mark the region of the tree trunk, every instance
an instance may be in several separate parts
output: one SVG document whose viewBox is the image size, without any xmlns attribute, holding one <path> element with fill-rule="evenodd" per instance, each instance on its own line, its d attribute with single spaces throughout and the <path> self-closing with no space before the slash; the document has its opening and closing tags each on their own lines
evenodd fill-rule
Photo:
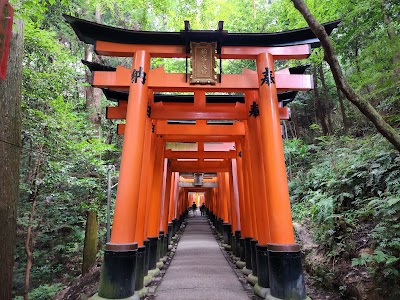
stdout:
<svg viewBox="0 0 400 300">
<path fill-rule="evenodd" d="M 346 80 L 339 63 L 332 44 L 324 28 L 315 18 L 311 13 L 303 0 L 292 0 L 297 10 L 298 9 L 305 19 L 313 32 L 320 41 L 325 53 L 325 59 L 330 66 L 336 84 L 346 97 L 350 101 L 371 121 L 382 135 L 400 151 L 400 135 L 394 128 L 389 125 L 369 102 L 353 90 Z"/>
<path fill-rule="evenodd" d="M 291 117 L 293 121 L 294 127 L 295 136 L 293 137 L 298 138 L 296 137 L 301 136 L 301 134 L 298 123 L 297 116 L 297 110 L 296 105 L 292 105 L 291 110 Z"/>
<path fill-rule="evenodd" d="M 82 266 L 82 275 L 85 275 L 91 269 L 94 264 L 96 260 L 97 251 L 98 229 L 98 223 L 97 216 L 96 212 L 89 210 L 87 214 L 87 220 L 85 234 L 85 239 L 83 253 L 84 260 Z"/>
<path fill-rule="evenodd" d="M 19 195 L 19 174 L 21 127 L 21 97 L 22 75 L 23 43 L 23 22 L 16 21 L 12 37 L 8 63 L 7 74 L 4 81 L 0 79 L 0 187 L 0 222 L 1 226 L 0 235 L 0 255 L 1 259 L 0 268 L 0 299 L 5 300 L 12 300 L 12 282 L 16 236 L 16 205 Z"/>
<path fill-rule="evenodd" d="M 326 121 L 325 117 L 326 115 L 322 106 L 321 100 L 319 95 L 318 84 L 318 79 L 316 69 L 315 67 L 313 70 L 314 87 L 315 105 L 316 117 L 321 125 L 322 131 L 325 136 L 329 135 L 329 130 Z"/>
<path fill-rule="evenodd" d="M 320 63 L 318 69 L 319 69 L 319 73 L 322 86 L 322 90 L 324 95 L 324 100 L 323 105 L 324 109 L 323 110 L 326 117 L 328 126 L 329 134 L 333 134 L 333 128 L 331 112 L 332 112 L 333 108 L 332 102 L 329 96 L 324 74 L 322 63 Z"/>
<path fill-rule="evenodd" d="M 37 197 L 39 190 L 39 186 L 38 184 L 39 180 L 40 170 L 43 160 L 42 154 L 44 145 L 42 143 L 38 149 L 38 155 L 32 172 L 31 183 L 31 188 L 32 192 L 30 193 L 28 201 L 32 202 L 32 206 L 30 211 L 26 237 L 25 244 L 25 251 L 27 258 L 26 263 L 24 285 L 24 292 L 23 296 L 24 300 L 29 300 L 30 279 L 30 275 L 33 262 L 33 253 L 34 249 L 35 237 L 33 230 L 33 225 L 34 217 L 36 210 Z M 36 235 L 40 225 L 40 221 L 37 227 Z"/>
<path fill-rule="evenodd" d="M 343 98 L 340 90 L 337 88 L 338 99 L 339 99 L 341 113 L 342 117 L 344 132 L 347 133 L 349 128 L 349 124 L 347 119 L 345 107 L 343 102 Z"/>
</svg>

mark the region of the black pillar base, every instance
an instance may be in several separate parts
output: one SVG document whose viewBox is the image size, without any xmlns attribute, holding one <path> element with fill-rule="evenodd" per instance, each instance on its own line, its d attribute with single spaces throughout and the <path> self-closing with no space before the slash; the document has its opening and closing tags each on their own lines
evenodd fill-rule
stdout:
<svg viewBox="0 0 400 300">
<path fill-rule="evenodd" d="M 218 232 L 221 234 L 219 235 L 223 235 L 223 220 L 224 219 L 220 218 L 218 220 Z"/>
<path fill-rule="evenodd" d="M 288 299 L 299 300 L 306 299 L 306 295 L 303 271 L 302 269 L 300 247 L 296 244 L 287 245 L 275 244 L 268 244 L 268 254 L 270 289 L 271 295 L 279 299 Z"/>
<path fill-rule="evenodd" d="M 168 224 L 168 244 L 172 243 L 171 242 L 171 241 L 173 234 L 173 224 L 174 223 L 170 222 Z"/>
<path fill-rule="evenodd" d="M 144 277 L 145 263 L 146 251 L 146 247 L 144 246 L 142 246 L 138 248 L 137 253 L 137 258 L 136 277 L 135 290 L 141 290 L 144 286 Z"/>
<path fill-rule="evenodd" d="M 245 252 L 245 256 L 246 268 L 250 270 L 252 269 L 251 254 L 251 246 L 250 242 L 252 239 L 253 238 L 248 238 L 246 237 L 244 242 Z"/>
<path fill-rule="evenodd" d="M 237 257 L 240 257 L 240 245 L 241 231 L 235 231 L 235 242 L 236 242 L 234 255 Z"/>
<path fill-rule="evenodd" d="M 164 249 L 163 248 L 164 254 L 164 256 L 163 257 L 167 255 L 168 251 L 169 239 L 169 233 L 167 233 L 164 237 L 164 241 L 163 245 Z"/>
<path fill-rule="evenodd" d="M 158 247 L 158 257 L 157 261 L 161 258 L 165 256 L 164 249 L 164 237 L 165 239 L 164 231 L 160 231 Z"/>
<path fill-rule="evenodd" d="M 149 270 L 151 270 L 156 269 L 157 257 L 157 252 L 158 246 L 157 248 L 158 241 L 158 237 L 150 237 L 149 240 Z"/>
<path fill-rule="evenodd" d="M 223 243 L 229 245 L 231 241 L 230 240 L 232 228 L 232 225 L 228 223 L 223 223 Z"/>
<path fill-rule="evenodd" d="M 135 293 L 135 288 L 137 260 L 137 243 L 127 244 L 115 244 L 107 243 L 104 255 L 104 260 L 102 265 L 98 295 L 103 298 L 114 299 L 119 299 L 131 297 Z"/>
<path fill-rule="evenodd" d="M 240 260 L 244 262 L 245 260 L 245 240 L 244 238 L 240 238 L 239 240 L 240 252 Z"/>
<path fill-rule="evenodd" d="M 178 230 L 178 221 L 179 220 L 175 219 L 172 221 L 173 225 L 173 235 L 174 237 L 177 232 Z"/>
<path fill-rule="evenodd" d="M 263 288 L 269 288 L 270 284 L 269 283 L 269 275 L 268 254 L 268 250 L 267 245 L 261 245 L 257 244 L 256 247 L 256 253 L 257 269 L 258 285 Z"/>
<path fill-rule="evenodd" d="M 232 251 L 232 254 L 235 255 L 236 251 L 236 239 L 234 234 L 231 234 L 231 243 L 230 243 Z"/>
<path fill-rule="evenodd" d="M 250 242 L 251 254 L 252 274 L 255 276 L 257 276 L 257 268 L 256 251 L 256 244 L 259 242 L 256 240 L 252 239 Z"/>
<path fill-rule="evenodd" d="M 147 276 L 148 274 L 149 266 L 150 248 L 150 240 L 146 239 L 147 240 L 144 240 L 145 251 L 145 255 L 144 272 L 144 276 Z"/>
</svg>

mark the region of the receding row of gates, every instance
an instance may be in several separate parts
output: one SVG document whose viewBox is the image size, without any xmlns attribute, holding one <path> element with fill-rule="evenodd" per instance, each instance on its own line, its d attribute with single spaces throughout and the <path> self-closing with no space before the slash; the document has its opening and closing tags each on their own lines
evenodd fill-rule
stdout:
<svg viewBox="0 0 400 300">
<path fill-rule="evenodd" d="M 65 16 L 81 40 L 94 45 L 97 54 L 133 58 L 132 68 L 110 67 L 88 62 L 84 62 L 93 72 L 91 85 L 102 88 L 107 98 L 117 102 L 117 106 L 107 107 L 107 119 L 126 119 L 125 124 L 118 125 L 118 134 L 124 134 L 120 172 L 111 239 L 106 246 L 98 296 L 109 299 L 120 299 L 134 296 L 134 291 L 143 287 L 143 278 L 149 270 L 156 269 L 158 259 L 166 253 L 168 244 L 181 224 L 196 193 L 200 193 L 208 210 L 209 217 L 224 234 L 225 240 L 241 258 L 257 280 L 255 290 L 260 295 L 282 299 L 306 299 L 299 246 L 295 244 L 286 174 L 280 120 L 289 118 L 289 111 L 283 104 L 293 98 L 297 91 L 306 91 L 313 88 L 312 77 L 304 74 L 304 67 L 276 71 L 274 60 L 305 59 L 319 42 L 309 29 L 269 34 L 231 34 L 224 30 L 222 21 L 215 31 L 191 30 L 187 21 L 181 32 L 148 32 L 123 30 Z M 186 73 L 166 73 L 163 68 L 150 69 L 150 61 L 153 57 L 186 59 Z M 240 74 L 222 74 L 222 59 L 250 59 L 256 62 L 256 71 L 246 69 Z M 202 184 L 191 184 L 193 173 L 205 173 Z M 339 22 L 324 24 L 329 34 Z M 216 59 L 221 67 L 216 71 Z"/>
</svg>

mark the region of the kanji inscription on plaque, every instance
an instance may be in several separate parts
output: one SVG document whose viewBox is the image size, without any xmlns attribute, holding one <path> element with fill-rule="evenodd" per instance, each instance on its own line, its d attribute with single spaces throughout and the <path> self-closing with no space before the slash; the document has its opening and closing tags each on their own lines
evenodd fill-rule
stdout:
<svg viewBox="0 0 400 300">
<path fill-rule="evenodd" d="M 216 43 L 208 43 L 202 42 L 198 43 L 192 42 L 191 45 L 191 51 L 192 55 L 191 62 L 192 72 L 190 76 L 190 84 L 215 84 L 217 79 L 215 68 L 216 64 L 215 60 L 216 47 Z"/>
</svg>

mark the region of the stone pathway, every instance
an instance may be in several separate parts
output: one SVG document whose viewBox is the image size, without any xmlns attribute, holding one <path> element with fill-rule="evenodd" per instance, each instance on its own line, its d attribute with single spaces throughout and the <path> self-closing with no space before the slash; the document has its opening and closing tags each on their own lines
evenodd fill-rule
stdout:
<svg viewBox="0 0 400 300">
<path fill-rule="evenodd" d="M 247 300 L 249 298 L 234 272 L 224 257 L 205 217 L 197 216 L 189 216 L 186 228 L 180 240 L 174 257 L 156 292 L 156 300 L 210 300 L 214 299 L 223 300 Z"/>
</svg>

